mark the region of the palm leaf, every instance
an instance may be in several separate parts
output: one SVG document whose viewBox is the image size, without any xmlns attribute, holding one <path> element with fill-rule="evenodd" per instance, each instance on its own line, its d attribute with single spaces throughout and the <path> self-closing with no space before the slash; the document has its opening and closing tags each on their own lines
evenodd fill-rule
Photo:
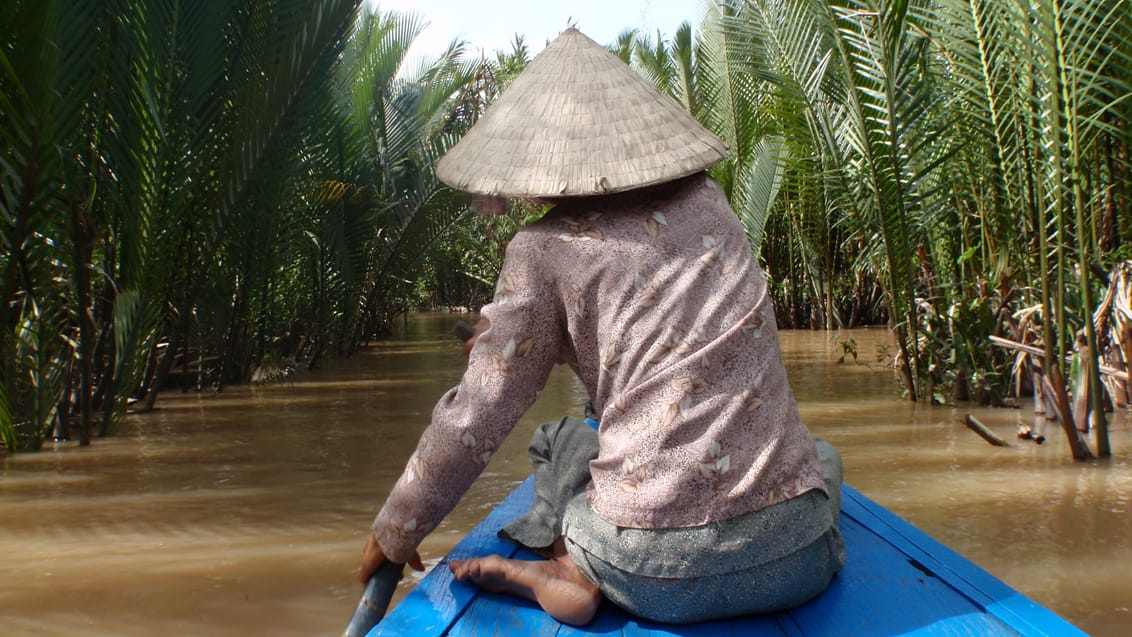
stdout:
<svg viewBox="0 0 1132 637">
<path fill-rule="evenodd" d="M 0 383 L 0 440 L 8 450 L 15 450 L 17 447 L 16 430 L 13 415 L 7 395 L 7 390 L 4 383 Z"/>
<path fill-rule="evenodd" d="M 338 159 L 339 198 L 325 200 L 331 212 L 320 227 L 312 229 L 312 259 L 317 256 L 321 295 L 332 289 L 340 304 L 342 339 L 362 338 L 364 321 L 379 320 L 384 308 L 403 286 L 404 278 L 460 213 L 462 206 L 452 206 L 432 171 L 432 163 L 454 140 L 454 135 L 442 133 L 451 123 L 448 112 L 456 96 L 480 74 L 480 64 L 462 60 L 463 43 L 453 42 L 443 54 L 410 67 L 405 55 L 424 26 L 415 16 L 371 11 L 363 15 L 345 53 L 338 80 L 349 98 L 335 132 L 335 155 Z"/>
<path fill-rule="evenodd" d="M 786 149 L 784 141 L 780 138 L 765 138 L 755 146 L 750 160 L 738 177 L 733 198 L 733 206 L 743 224 L 755 255 L 760 253 L 766 225 L 783 180 Z"/>
<path fill-rule="evenodd" d="M 758 116 L 759 98 L 757 87 L 758 78 L 746 71 L 741 57 L 745 52 L 729 25 L 739 10 L 732 1 L 712 5 L 705 18 L 701 43 L 703 73 L 699 80 L 702 99 L 701 121 L 730 145 L 733 159 L 724 166 L 714 171 L 730 194 L 737 166 L 744 165 L 751 146 L 764 136 Z"/>
<path fill-rule="evenodd" d="M 931 58 L 924 54 L 929 41 L 909 28 L 910 1 L 882 2 L 862 1 L 828 9 L 829 26 L 840 58 L 841 79 L 844 84 L 848 117 L 837 134 L 849 152 L 859 158 L 862 178 L 859 201 L 868 202 L 866 222 L 876 232 L 885 247 L 884 276 L 886 294 L 903 356 L 905 381 L 914 396 L 919 376 L 918 347 L 917 291 L 914 277 L 916 246 L 929 246 L 917 228 L 922 226 L 925 176 L 941 164 L 940 157 L 950 151 L 930 142 L 936 128 L 932 126 L 938 95 L 929 79 L 934 75 L 925 66 Z"/>
<path fill-rule="evenodd" d="M 636 37 L 634 44 L 632 63 L 633 68 L 662 93 L 675 96 L 674 87 L 676 75 L 676 64 L 661 34 L 658 31 L 655 41 L 649 36 L 641 34 Z"/>
<path fill-rule="evenodd" d="M 57 280 L 73 283 L 87 271 L 77 263 L 79 234 L 84 241 L 88 223 L 66 223 L 81 220 L 91 191 L 77 173 L 72 153 L 67 152 L 81 126 L 90 83 L 89 66 L 82 64 L 90 52 L 93 8 L 75 7 L 74 20 L 63 20 L 66 2 L 37 3 L 19 2 L 8 8 L 0 25 L 0 103 L 6 116 L 0 139 L 0 239 L 6 255 L 0 264 L 0 384 L 4 385 L 9 420 L 20 430 L 20 445 L 37 446 L 56 413 L 61 399 L 63 378 L 72 358 L 55 335 L 65 332 L 84 309 L 66 294 L 75 288 L 59 287 Z M 69 49 L 57 45 L 70 36 L 76 40 Z M 94 336 L 87 330 L 87 343 Z"/>
</svg>

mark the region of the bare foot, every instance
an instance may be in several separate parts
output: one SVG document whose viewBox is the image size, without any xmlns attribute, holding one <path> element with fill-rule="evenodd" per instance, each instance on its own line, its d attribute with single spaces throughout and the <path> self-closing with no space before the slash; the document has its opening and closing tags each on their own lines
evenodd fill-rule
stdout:
<svg viewBox="0 0 1132 637">
<path fill-rule="evenodd" d="M 580 573 L 573 561 L 567 555 L 544 561 L 526 561 L 506 559 L 496 554 L 484 557 L 465 560 L 455 560 L 450 563 L 450 568 L 457 580 L 469 581 L 489 591 L 512 594 L 537 602 L 543 610 L 562 623 L 580 626 L 592 620 L 602 599 L 601 591 Z"/>
</svg>

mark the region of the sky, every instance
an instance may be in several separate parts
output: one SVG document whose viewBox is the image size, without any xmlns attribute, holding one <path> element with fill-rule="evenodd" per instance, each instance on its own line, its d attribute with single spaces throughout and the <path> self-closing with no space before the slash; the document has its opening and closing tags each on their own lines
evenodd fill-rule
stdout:
<svg viewBox="0 0 1132 637">
<path fill-rule="evenodd" d="M 587 36 L 601 44 L 615 43 L 618 34 L 628 28 L 636 28 L 654 35 L 658 29 L 667 37 L 671 37 L 681 22 L 688 21 L 695 26 L 699 21 L 702 0 L 479 0 L 366 0 L 367 4 L 380 7 L 384 11 L 412 12 L 430 24 L 417 40 L 409 56 L 440 53 L 454 37 L 470 42 L 469 52 L 481 50 L 490 57 L 497 50 L 511 51 L 511 43 L 516 33 L 523 35 L 532 57 L 571 23 Z"/>
</svg>

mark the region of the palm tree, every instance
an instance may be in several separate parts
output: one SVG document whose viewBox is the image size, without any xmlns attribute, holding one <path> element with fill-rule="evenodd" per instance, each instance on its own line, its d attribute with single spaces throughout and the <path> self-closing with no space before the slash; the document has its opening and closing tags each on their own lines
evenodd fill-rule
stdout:
<svg viewBox="0 0 1132 637">
<path fill-rule="evenodd" d="M 1050 0 L 1034 3 L 946 2 L 940 15 L 927 22 L 950 57 L 973 137 L 993 159 L 985 173 L 993 195 L 980 217 L 994 240 L 992 258 L 1017 264 L 1016 268 L 1035 273 L 1030 283 L 1041 311 L 1044 374 L 1051 380 L 1057 403 L 1065 405 L 1066 361 L 1079 332 L 1083 333 L 1098 456 L 1109 455 L 1097 355 L 1100 349 L 1093 322 L 1105 242 L 1097 230 L 1118 205 L 1115 162 L 1097 171 L 1093 159 L 1122 144 L 1127 148 L 1128 86 L 1126 68 L 1130 21 L 1127 2 L 1073 1 Z M 1061 419 L 1075 457 L 1083 459 L 1091 455 L 1066 409 Z M 1010 240 L 1021 228 L 1024 241 Z"/>
<path fill-rule="evenodd" d="M 348 332 L 341 341 L 347 351 L 359 344 L 366 335 L 384 330 L 395 313 L 404 311 L 403 300 L 414 282 L 405 275 L 413 270 L 434 243 L 467 211 L 461 196 L 441 186 L 433 172 L 434 161 L 456 140 L 447 118 L 462 89 L 475 78 L 476 64 L 462 60 L 463 44 L 454 41 L 439 57 L 411 65 L 406 53 L 425 25 L 413 15 L 365 13 L 345 55 L 340 80 L 343 90 L 342 118 L 334 131 L 336 182 L 342 186 L 337 195 L 324 199 L 335 210 L 315 234 L 317 246 L 335 244 L 345 261 L 319 274 L 319 280 L 335 279 L 341 287 L 334 295 L 347 301 L 341 309 Z"/>
<path fill-rule="evenodd" d="M 0 238 L 5 246 L 0 262 L 0 382 L 5 399 L 0 401 L 0 428 L 8 447 L 38 446 L 44 432 L 59 415 L 59 401 L 68 372 L 83 380 L 90 377 L 94 334 L 89 310 L 91 281 L 90 262 L 95 240 L 91 215 L 92 181 L 77 164 L 93 154 L 78 152 L 87 96 L 93 85 L 87 62 L 96 51 L 96 40 L 91 37 L 98 6 L 75 7 L 75 20 L 69 20 L 69 2 L 32 3 L 20 1 L 8 6 L 0 24 L 0 104 L 5 114 L 0 160 L 2 186 Z M 82 393 L 83 437 L 89 434 L 90 403 Z M 56 47 L 56 41 L 73 39 L 71 48 Z"/>
<path fill-rule="evenodd" d="M 708 122 L 747 121 L 759 122 L 749 130 L 763 135 L 739 147 L 754 147 L 756 161 L 751 161 L 733 203 L 744 222 L 756 252 L 762 252 L 773 284 L 791 288 L 777 297 L 781 315 L 789 325 L 807 324 L 801 313 L 804 280 L 809 282 L 813 295 L 824 300 L 820 325 L 830 327 L 841 321 L 832 286 L 847 265 L 836 257 L 837 218 L 852 211 L 853 200 L 845 194 L 849 187 L 841 168 L 846 162 L 833 134 L 843 115 L 825 94 L 830 54 L 817 27 L 812 8 L 800 3 L 765 2 L 745 4 L 721 3 L 707 16 L 704 39 L 710 61 L 704 66 L 720 70 L 704 72 L 709 78 L 734 76 L 729 82 L 711 82 L 728 94 L 727 86 L 754 82 L 750 91 L 759 96 L 759 113 L 738 119 L 727 111 L 747 106 L 745 99 L 716 101 L 715 108 L 720 114 L 707 117 Z M 767 234 L 774 233 L 775 242 L 763 242 Z"/>
<path fill-rule="evenodd" d="M 196 304 L 206 286 L 227 232 L 248 203 L 250 191 L 304 99 L 334 67 L 357 8 L 358 0 L 282 1 L 251 0 L 158 2 L 53 0 L 46 2 L 14 1 L 1 22 L 0 96 L 6 116 L 3 128 L 3 240 L 7 249 L 0 265 L 0 356 L 8 411 L 1 420 L 24 434 L 19 446 L 36 446 L 52 423 L 78 411 L 82 441 L 89 441 L 95 407 L 102 407 L 104 433 L 135 387 L 159 337 L 166 341 L 151 388 L 159 388 L 192 327 Z"/>
</svg>

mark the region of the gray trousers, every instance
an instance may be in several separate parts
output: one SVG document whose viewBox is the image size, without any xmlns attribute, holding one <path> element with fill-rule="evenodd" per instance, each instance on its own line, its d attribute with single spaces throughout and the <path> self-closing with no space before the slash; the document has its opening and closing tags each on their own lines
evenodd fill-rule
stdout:
<svg viewBox="0 0 1132 637">
<path fill-rule="evenodd" d="M 545 548 L 563 536 L 569 554 L 582 573 L 612 602 L 639 617 L 669 623 L 686 623 L 787 609 L 801 605 L 823 591 L 844 562 L 845 550 L 837 525 L 842 477 L 841 459 L 834 447 L 820 440 L 816 442 L 829 496 L 812 491 L 788 501 L 719 523 L 685 529 L 627 529 L 606 523 L 590 507 L 584 493 L 590 482 L 588 462 L 598 455 L 597 432 L 580 419 L 568 418 L 538 427 L 528 450 L 534 469 L 535 501 L 530 510 L 500 531 L 498 535 L 535 549 Z"/>
</svg>

